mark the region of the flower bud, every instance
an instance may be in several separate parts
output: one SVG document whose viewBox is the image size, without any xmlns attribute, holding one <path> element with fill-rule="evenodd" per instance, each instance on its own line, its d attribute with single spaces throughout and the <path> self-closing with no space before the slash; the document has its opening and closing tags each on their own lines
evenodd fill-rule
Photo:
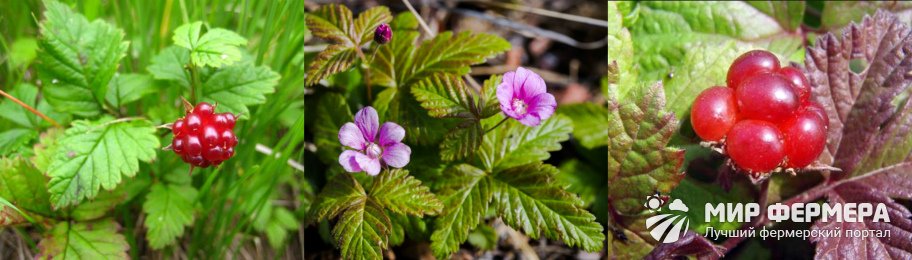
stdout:
<svg viewBox="0 0 912 260">
<path fill-rule="evenodd" d="M 389 42 L 391 40 L 392 36 L 392 31 L 389 25 L 384 23 L 378 26 L 375 31 L 374 37 L 374 41 L 380 44 L 384 44 Z"/>
</svg>

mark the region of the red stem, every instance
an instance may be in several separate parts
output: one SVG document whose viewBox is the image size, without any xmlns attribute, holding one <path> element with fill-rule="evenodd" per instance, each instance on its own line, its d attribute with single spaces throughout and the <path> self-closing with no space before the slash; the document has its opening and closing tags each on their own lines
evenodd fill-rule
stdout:
<svg viewBox="0 0 912 260">
<path fill-rule="evenodd" d="M 60 128 L 61 126 L 54 120 L 48 117 L 39 111 L 24 103 L 18 99 L 10 95 L 2 90 L 0 90 L 0 95 L 1 95 L 11 100 L 29 111 L 34 114 L 49 122 L 55 127 Z"/>
</svg>

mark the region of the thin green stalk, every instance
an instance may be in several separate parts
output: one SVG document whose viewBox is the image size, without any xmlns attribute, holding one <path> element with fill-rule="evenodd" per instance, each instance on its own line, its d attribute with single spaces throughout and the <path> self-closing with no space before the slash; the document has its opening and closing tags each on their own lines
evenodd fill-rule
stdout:
<svg viewBox="0 0 912 260">
<path fill-rule="evenodd" d="M 484 135 L 485 134 L 495 129 L 501 125 L 502 124 L 506 122 L 511 117 L 505 117 L 504 119 L 499 122 L 494 126 L 484 131 Z"/>
</svg>

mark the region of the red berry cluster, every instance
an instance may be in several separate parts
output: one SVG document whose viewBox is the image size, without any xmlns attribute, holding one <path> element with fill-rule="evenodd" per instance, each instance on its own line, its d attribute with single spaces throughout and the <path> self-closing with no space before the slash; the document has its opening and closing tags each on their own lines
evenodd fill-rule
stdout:
<svg viewBox="0 0 912 260">
<path fill-rule="evenodd" d="M 774 170 L 778 167 L 797 169 L 803 168 L 814 162 L 824 149 L 828 124 L 828 118 L 822 107 L 817 103 L 810 100 L 811 94 L 809 82 L 797 67 L 781 67 L 777 57 L 768 51 L 756 50 L 743 54 L 733 62 L 728 71 L 727 80 L 728 87 L 717 86 L 706 89 L 696 98 L 691 111 L 691 122 L 694 130 L 701 139 L 723 145 L 725 153 L 731 158 L 735 165 L 752 173 L 766 173 Z"/>
<path fill-rule="evenodd" d="M 176 154 L 180 155 L 183 161 L 197 167 L 205 168 L 211 165 L 218 165 L 234 155 L 234 148 L 238 142 L 233 130 L 237 119 L 232 113 L 224 113 L 216 114 L 212 105 L 204 102 L 198 104 L 184 117 L 173 123 L 172 130 L 174 136 L 171 147 Z"/>
</svg>

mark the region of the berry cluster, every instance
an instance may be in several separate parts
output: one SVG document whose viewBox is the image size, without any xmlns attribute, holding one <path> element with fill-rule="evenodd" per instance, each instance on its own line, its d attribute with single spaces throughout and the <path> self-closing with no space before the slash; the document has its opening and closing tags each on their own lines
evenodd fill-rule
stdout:
<svg viewBox="0 0 912 260">
<path fill-rule="evenodd" d="M 174 137 L 170 148 L 186 162 L 194 166 L 203 168 L 213 165 L 218 165 L 234 155 L 234 148 L 238 142 L 233 130 L 237 119 L 232 113 L 214 113 L 215 107 L 205 102 L 196 105 L 192 110 L 188 111 L 186 116 L 173 123 L 172 130 Z"/>
<path fill-rule="evenodd" d="M 810 85 L 801 71 L 793 67 L 781 67 L 777 57 L 768 51 L 755 50 L 743 54 L 733 62 L 728 71 L 727 80 L 728 87 L 717 86 L 706 89 L 696 98 L 691 111 L 691 122 L 694 130 L 701 139 L 721 145 L 736 166 L 754 174 L 771 172 L 778 167 L 784 167 L 788 169 L 801 169 L 813 163 L 822 152 L 826 143 L 828 119 L 824 110 L 819 104 L 810 100 L 811 96 Z"/>
</svg>

